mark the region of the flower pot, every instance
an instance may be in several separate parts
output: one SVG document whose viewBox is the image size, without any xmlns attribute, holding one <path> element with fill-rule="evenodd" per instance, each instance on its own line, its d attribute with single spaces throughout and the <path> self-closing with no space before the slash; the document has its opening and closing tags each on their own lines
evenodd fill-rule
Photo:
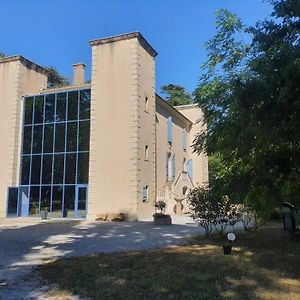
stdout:
<svg viewBox="0 0 300 300">
<path fill-rule="evenodd" d="M 224 255 L 230 255 L 232 251 L 232 246 L 230 245 L 224 245 L 223 247 Z"/>
<path fill-rule="evenodd" d="M 46 210 L 44 210 L 40 212 L 41 220 L 46 220 L 48 215 L 48 211 Z"/>
<path fill-rule="evenodd" d="M 171 217 L 169 216 L 154 216 L 154 225 L 171 225 L 172 223 Z"/>
</svg>

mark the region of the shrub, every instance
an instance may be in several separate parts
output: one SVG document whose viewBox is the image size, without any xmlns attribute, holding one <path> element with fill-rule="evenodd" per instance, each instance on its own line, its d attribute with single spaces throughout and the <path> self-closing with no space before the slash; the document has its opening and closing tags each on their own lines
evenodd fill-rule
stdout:
<svg viewBox="0 0 300 300">
<path fill-rule="evenodd" d="M 164 214 L 166 207 L 166 202 L 161 200 L 160 200 L 156 202 L 155 205 L 155 209 L 159 211 L 160 214 Z"/>
</svg>

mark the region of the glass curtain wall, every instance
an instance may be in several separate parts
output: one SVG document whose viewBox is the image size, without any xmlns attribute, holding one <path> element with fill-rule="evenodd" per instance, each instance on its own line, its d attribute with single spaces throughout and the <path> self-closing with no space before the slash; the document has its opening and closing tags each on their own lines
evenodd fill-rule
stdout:
<svg viewBox="0 0 300 300">
<path fill-rule="evenodd" d="M 78 184 L 81 187 L 88 184 L 89 150 L 90 122 L 90 89 L 72 91 L 28 97 L 24 98 L 24 115 L 21 169 L 21 190 L 28 187 L 29 199 L 28 215 L 33 216 L 38 216 L 41 210 L 47 208 L 52 218 L 85 216 L 86 204 L 80 205 L 80 213 L 76 201 L 78 190 Z"/>
</svg>

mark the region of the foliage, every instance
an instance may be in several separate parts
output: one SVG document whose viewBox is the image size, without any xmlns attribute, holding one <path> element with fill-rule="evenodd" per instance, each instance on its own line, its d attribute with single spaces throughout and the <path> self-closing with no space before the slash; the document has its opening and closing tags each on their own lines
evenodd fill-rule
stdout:
<svg viewBox="0 0 300 300">
<path fill-rule="evenodd" d="M 159 211 L 160 214 L 163 214 L 165 212 L 166 206 L 166 202 L 161 200 L 157 201 L 155 203 L 155 209 Z"/>
<path fill-rule="evenodd" d="M 216 189 L 215 193 L 227 195 L 236 202 L 242 203 L 254 210 L 261 216 L 266 215 L 283 201 L 299 204 L 300 184 L 300 71 L 300 40 L 299 27 L 300 5 L 299 1 L 285 0 L 273 0 L 272 3 L 274 8 L 272 17 L 250 28 L 245 27 L 237 16 L 225 10 L 218 10 L 217 15 L 217 34 L 206 45 L 209 60 L 202 66 L 203 74 L 194 95 L 204 113 L 204 120 L 208 125 L 208 131 L 199 133 L 194 143 L 194 150 L 198 152 L 205 151 L 209 156 L 213 156 L 213 162 L 219 163 L 217 174 L 213 175 L 216 180 L 212 188 Z M 251 40 L 249 44 L 244 43 L 244 39 Z"/>
<path fill-rule="evenodd" d="M 194 101 L 192 101 L 192 97 L 185 89 L 185 88 L 179 85 L 167 84 L 169 85 L 163 85 L 161 88 L 162 93 L 166 95 L 166 100 L 169 104 L 173 106 L 190 104 Z"/>
<path fill-rule="evenodd" d="M 213 226 L 216 220 L 219 216 L 219 203 L 212 191 L 211 187 L 205 186 L 199 186 L 190 191 L 187 197 L 187 200 L 189 204 L 190 208 L 192 212 L 191 214 L 192 218 L 197 220 L 200 226 L 204 228 L 206 236 L 210 235 L 214 227 Z"/>
<path fill-rule="evenodd" d="M 70 84 L 70 83 L 69 79 L 60 74 L 56 68 L 52 66 L 48 67 L 45 67 L 50 73 L 48 77 L 48 80 L 52 88 L 53 87 L 57 87 L 66 86 Z"/>
<path fill-rule="evenodd" d="M 6 56 L 4 53 L 0 52 L 0 59 L 3 58 L 7 57 Z"/>
</svg>

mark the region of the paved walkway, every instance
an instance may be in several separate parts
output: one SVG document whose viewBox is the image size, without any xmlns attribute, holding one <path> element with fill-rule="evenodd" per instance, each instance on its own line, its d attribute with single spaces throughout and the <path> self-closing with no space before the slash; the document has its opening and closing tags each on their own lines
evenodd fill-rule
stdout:
<svg viewBox="0 0 300 300">
<path fill-rule="evenodd" d="M 186 242 L 187 238 L 192 235 L 203 233 L 201 229 L 186 218 L 175 218 L 175 225 L 169 226 L 155 226 L 150 222 L 120 222 L 116 223 L 112 222 L 103 223 L 84 221 L 41 221 L 29 219 L 0 219 L 0 299 L 46 299 L 42 296 L 44 288 L 37 285 L 38 279 L 34 279 L 32 269 L 38 265 L 54 259 L 65 257 L 94 254 L 101 252 L 115 252 L 133 250 L 138 250 L 178 244 Z"/>
</svg>

